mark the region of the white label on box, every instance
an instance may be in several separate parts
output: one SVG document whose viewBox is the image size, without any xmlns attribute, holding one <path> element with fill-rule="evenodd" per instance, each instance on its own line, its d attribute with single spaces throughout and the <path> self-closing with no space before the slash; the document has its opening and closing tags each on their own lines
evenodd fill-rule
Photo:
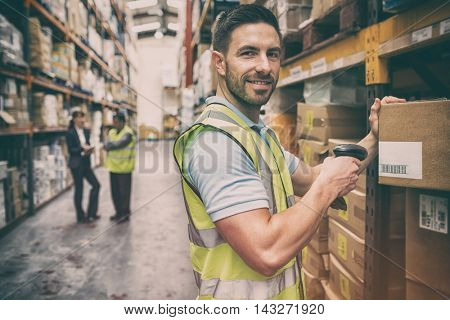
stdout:
<svg viewBox="0 0 450 320">
<path fill-rule="evenodd" d="M 326 72 L 327 68 L 325 57 L 323 57 L 311 63 L 311 74 L 312 76 Z"/>
<path fill-rule="evenodd" d="M 291 76 L 295 77 L 299 77 L 302 72 L 302 70 L 301 66 L 297 66 L 297 67 L 290 68 L 289 71 Z"/>
<path fill-rule="evenodd" d="M 412 35 L 412 43 L 416 43 L 421 42 L 426 40 L 431 39 L 432 35 L 432 26 L 429 26 L 424 28 L 413 32 Z"/>
<path fill-rule="evenodd" d="M 421 194 L 420 197 L 419 227 L 425 229 L 446 234 L 448 233 L 448 202 L 447 198 L 443 198 L 439 197 L 431 196 Z"/>
<path fill-rule="evenodd" d="M 450 32 L 450 19 L 447 19 L 443 21 L 440 24 L 440 35 L 446 34 L 446 33 Z"/>
<path fill-rule="evenodd" d="M 333 62 L 334 69 L 339 69 L 344 67 L 344 59 L 342 58 L 340 58 L 338 59 Z"/>
<path fill-rule="evenodd" d="M 412 179 L 422 179 L 422 142 L 379 142 L 379 176 Z"/>
</svg>

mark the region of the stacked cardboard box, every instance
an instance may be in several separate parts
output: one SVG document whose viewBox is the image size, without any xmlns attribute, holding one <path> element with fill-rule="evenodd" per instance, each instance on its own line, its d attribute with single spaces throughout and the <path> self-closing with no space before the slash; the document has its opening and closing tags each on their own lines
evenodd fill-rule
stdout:
<svg viewBox="0 0 450 320">
<path fill-rule="evenodd" d="M 75 48 L 73 43 L 60 42 L 62 43 L 54 43 L 52 53 L 52 72 L 59 78 L 63 80 L 71 80 L 70 74 L 71 70 L 71 64 L 75 59 Z M 75 81 L 76 83 L 79 81 Z"/>
<path fill-rule="evenodd" d="M 95 28 L 90 25 L 89 24 L 88 31 L 88 43 L 91 48 L 100 56 L 103 56 L 103 49 L 102 38 Z"/>
<path fill-rule="evenodd" d="M 29 19 L 30 47 L 30 66 L 36 68 L 43 72 L 47 73 L 51 73 L 52 69 L 52 30 L 47 27 L 42 27 L 38 18 L 33 17 Z"/>
<path fill-rule="evenodd" d="M 277 2 L 277 11 L 280 28 L 280 30 L 283 35 L 288 33 L 297 31 L 299 29 L 299 25 L 310 18 L 312 7 L 312 0 L 285 0 Z"/>
<path fill-rule="evenodd" d="M 19 177 L 19 173 L 16 167 L 12 167 L 7 169 L 7 177 L 5 181 L 5 188 L 4 193 L 6 209 L 6 213 L 7 221 L 11 221 L 21 216 L 22 214 L 22 194 L 20 181 Z"/>
<path fill-rule="evenodd" d="M 33 122 L 36 127 L 40 128 L 57 127 L 60 125 L 67 125 L 67 113 L 64 112 L 63 107 L 63 98 L 61 94 L 55 95 L 50 94 L 46 94 L 42 92 L 33 92 Z"/>
<path fill-rule="evenodd" d="M 66 15 L 65 0 L 41 0 L 42 4 L 46 7 L 47 7 L 50 12 L 62 22 L 66 22 Z"/>
<path fill-rule="evenodd" d="M 313 0 L 313 4 L 311 15 L 311 17 L 313 20 L 317 19 L 321 17 L 325 14 L 332 8 L 339 4 L 342 0 Z"/>
<path fill-rule="evenodd" d="M 27 66 L 23 56 L 23 37 L 21 32 L 11 23 L 2 15 L 0 13 L 0 59 L 3 64 L 11 64 L 23 67 Z"/>
<path fill-rule="evenodd" d="M 8 126 L 22 127 L 26 127 L 29 122 L 28 104 L 27 95 L 28 91 L 26 85 L 21 83 L 19 86 L 15 79 L 9 78 L 5 78 L 0 81 L 0 99 L 2 100 L 2 104 L 5 109 L 4 109 L 3 113 L 6 113 L 13 118 L 14 122 Z"/>
<path fill-rule="evenodd" d="M 76 35 L 77 35 L 85 39 L 87 38 L 88 30 L 88 13 L 86 8 L 84 4 L 77 0 L 67 0 L 67 17 L 69 29 L 74 31 Z"/>
</svg>

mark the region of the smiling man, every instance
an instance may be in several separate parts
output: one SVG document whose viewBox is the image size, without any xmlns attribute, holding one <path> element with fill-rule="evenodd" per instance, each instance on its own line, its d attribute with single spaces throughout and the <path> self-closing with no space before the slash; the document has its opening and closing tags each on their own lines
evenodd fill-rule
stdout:
<svg viewBox="0 0 450 320">
<path fill-rule="evenodd" d="M 277 84 L 280 66 L 281 40 L 278 23 L 275 17 L 268 9 L 255 5 L 242 5 L 224 13 L 219 17 L 213 36 L 213 59 L 219 78 L 216 97 L 207 98 L 205 110 L 193 126 L 178 138 L 174 147 L 174 155 L 182 175 L 182 185 L 189 221 L 188 226 L 191 258 L 200 299 L 300 299 L 304 297 L 300 259 L 298 255 L 311 239 L 327 210 L 336 198 L 343 196 L 355 188 L 358 175 L 375 156 L 377 147 L 379 99 L 373 105 L 370 119 L 372 127 L 370 134 L 359 143 L 368 150 L 369 156 L 363 163 L 351 157 L 327 158 L 322 165 L 311 168 L 282 148 L 274 132 L 259 119 L 261 105 L 267 103 Z M 402 101 L 395 98 L 384 98 L 385 102 Z M 303 198 L 295 204 L 294 194 Z"/>
</svg>

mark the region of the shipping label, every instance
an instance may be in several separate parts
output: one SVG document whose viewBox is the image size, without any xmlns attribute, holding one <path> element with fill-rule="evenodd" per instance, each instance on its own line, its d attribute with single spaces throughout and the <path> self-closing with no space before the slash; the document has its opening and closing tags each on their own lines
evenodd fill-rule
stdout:
<svg viewBox="0 0 450 320">
<path fill-rule="evenodd" d="M 325 57 L 324 57 L 314 61 L 310 64 L 311 66 L 311 74 L 312 76 L 324 73 L 327 71 L 327 66 L 326 62 Z"/>
<path fill-rule="evenodd" d="M 419 227 L 425 229 L 446 234 L 448 233 L 448 199 L 444 198 L 426 195 L 420 194 L 419 223 Z"/>
<path fill-rule="evenodd" d="M 304 143 L 302 150 L 303 148 L 303 154 L 304 162 L 309 165 L 311 165 L 312 156 L 312 152 L 311 147 L 305 144 Z"/>
<path fill-rule="evenodd" d="M 347 239 L 343 234 L 339 233 L 338 232 L 337 241 L 337 250 L 340 257 L 345 261 L 347 261 Z"/>
<path fill-rule="evenodd" d="M 450 18 L 445 20 L 440 23 L 440 35 L 443 35 L 450 32 Z"/>
<path fill-rule="evenodd" d="M 429 26 L 424 28 L 413 32 L 412 35 L 412 43 L 418 43 L 426 40 L 431 39 L 432 35 L 432 26 Z"/>
<path fill-rule="evenodd" d="M 343 297 L 347 299 L 348 300 L 350 300 L 350 290 L 349 279 L 341 273 L 339 275 L 339 279 L 340 291 Z"/>
<path fill-rule="evenodd" d="M 344 199 L 347 206 L 347 210 L 338 210 L 338 213 L 339 217 L 346 221 L 348 221 L 348 205 L 349 203 L 348 198 L 349 197 L 345 196 L 342 198 Z"/>
<path fill-rule="evenodd" d="M 307 263 L 308 255 L 308 251 L 307 247 L 304 247 L 302 251 L 302 263 L 305 264 Z"/>
<path fill-rule="evenodd" d="M 422 142 L 379 142 L 379 176 L 409 179 L 422 179 Z"/>
<path fill-rule="evenodd" d="M 310 110 L 306 112 L 305 127 L 306 130 L 312 130 L 313 128 L 314 116 L 314 112 Z"/>
</svg>

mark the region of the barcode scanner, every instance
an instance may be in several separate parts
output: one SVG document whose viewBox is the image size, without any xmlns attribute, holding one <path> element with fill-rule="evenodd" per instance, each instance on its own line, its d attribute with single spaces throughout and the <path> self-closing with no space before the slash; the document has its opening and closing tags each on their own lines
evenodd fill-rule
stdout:
<svg viewBox="0 0 450 320">
<path fill-rule="evenodd" d="M 367 150 L 363 147 L 355 144 L 342 144 L 344 145 L 339 145 L 334 148 L 333 151 L 335 157 L 339 157 L 346 156 L 355 158 L 361 161 L 362 161 L 366 159 L 368 154 Z M 339 197 L 333 202 L 332 206 L 333 208 L 333 204 L 338 207 L 342 210 L 347 210 L 347 205 L 343 197 Z"/>
<path fill-rule="evenodd" d="M 363 147 L 355 144 L 342 144 L 344 145 L 339 145 L 334 148 L 333 152 L 336 157 L 346 156 L 355 158 L 361 161 L 365 160 L 366 159 L 368 154 L 367 150 Z"/>
</svg>

